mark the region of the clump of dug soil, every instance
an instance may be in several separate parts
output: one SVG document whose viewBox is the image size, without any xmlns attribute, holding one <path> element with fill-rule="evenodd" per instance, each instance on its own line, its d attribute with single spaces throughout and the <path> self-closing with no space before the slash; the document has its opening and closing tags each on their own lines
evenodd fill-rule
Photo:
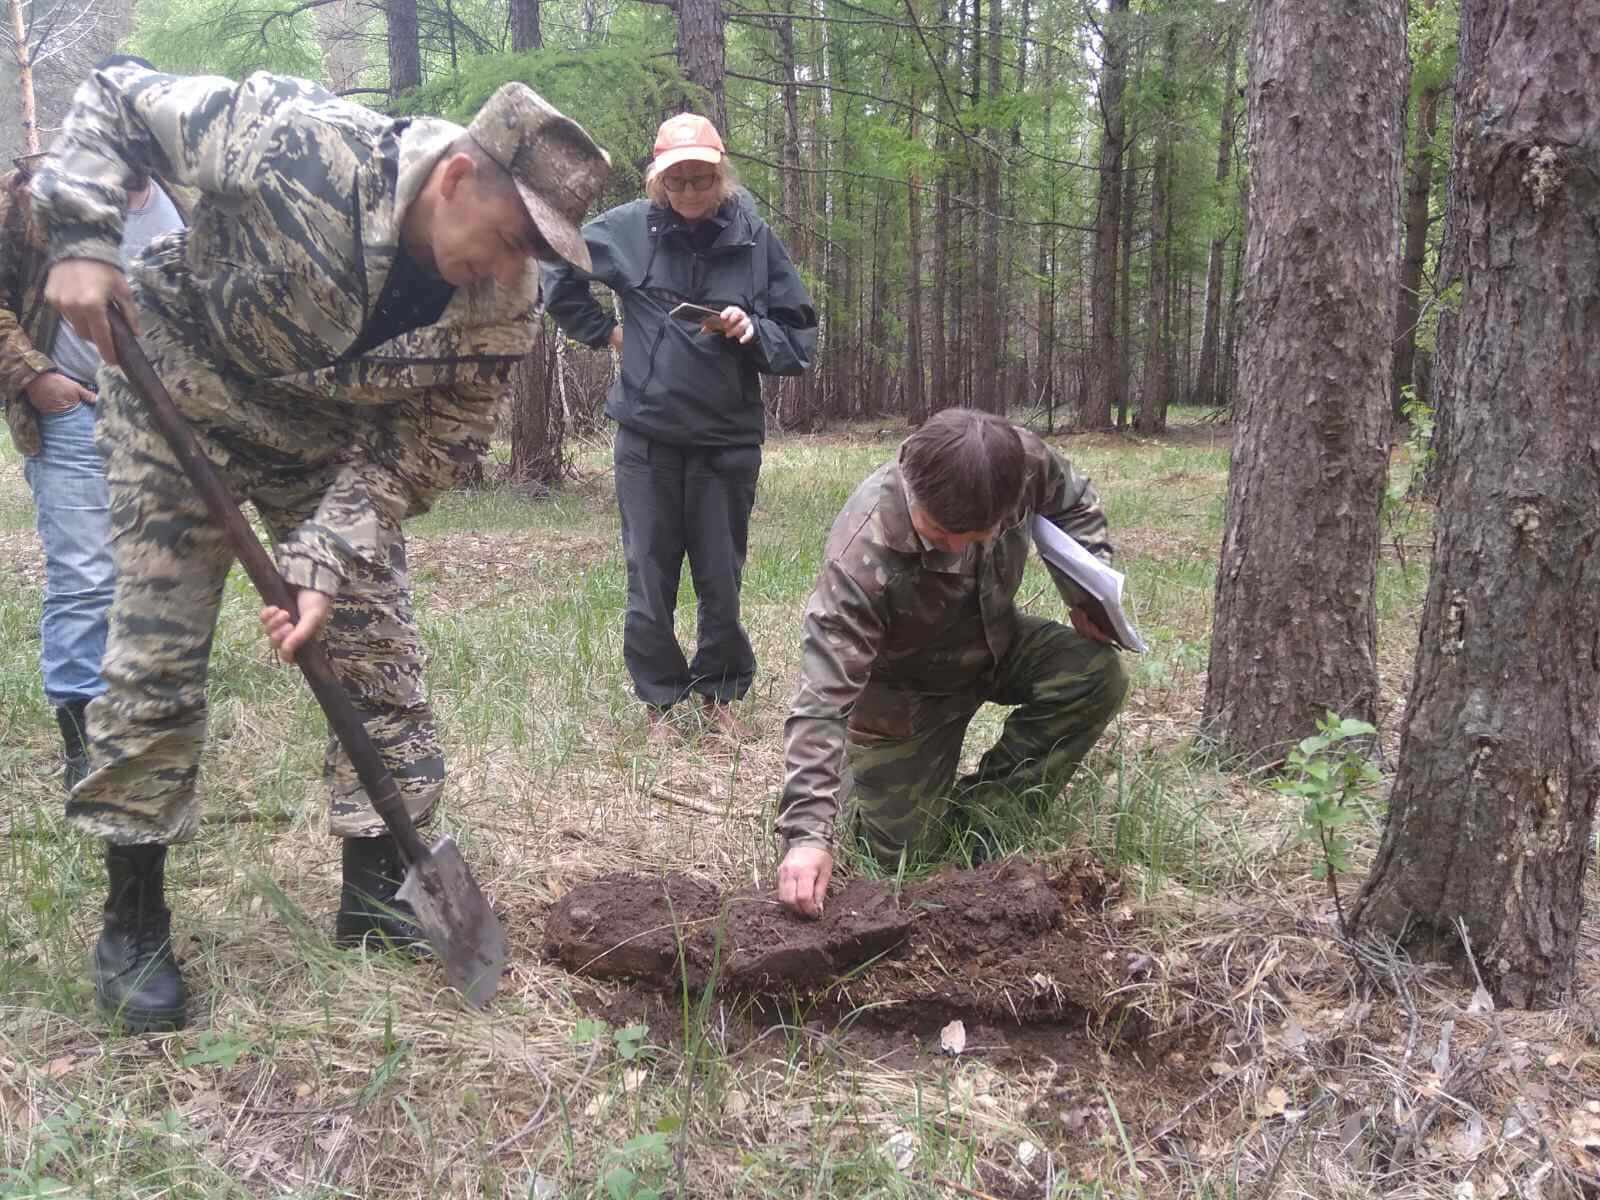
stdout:
<svg viewBox="0 0 1600 1200">
<path fill-rule="evenodd" d="M 1103 1019 L 1111 981 L 1100 932 L 1119 890 L 1099 865 L 1083 857 L 1056 871 L 1018 859 L 945 873 L 899 889 L 880 881 L 854 880 L 830 895 L 823 918 L 812 922 L 786 912 L 771 893 L 748 890 L 726 893 L 682 875 L 611 874 L 572 890 L 554 906 L 545 923 L 545 953 L 575 973 L 663 990 L 714 988 L 720 992 L 760 997 L 809 998 L 839 1009 L 870 1007 L 878 1023 L 922 1025 L 958 1017 L 1024 1023 Z"/>
</svg>

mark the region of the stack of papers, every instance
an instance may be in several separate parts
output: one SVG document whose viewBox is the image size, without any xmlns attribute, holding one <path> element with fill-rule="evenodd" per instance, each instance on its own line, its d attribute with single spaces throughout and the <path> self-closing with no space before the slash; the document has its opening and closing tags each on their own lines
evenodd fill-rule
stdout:
<svg viewBox="0 0 1600 1200">
<path fill-rule="evenodd" d="M 1072 538 L 1042 516 L 1035 515 L 1032 530 L 1036 547 L 1045 562 L 1063 572 L 1087 592 L 1090 599 L 1085 606 L 1091 617 L 1100 628 L 1112 634 L 1117 645 L 1124 650 L 1141 653 L 1149 648 L 1134 627 L 1123 606 L 1124 575 L 1099 561 Z"/>
</svg>

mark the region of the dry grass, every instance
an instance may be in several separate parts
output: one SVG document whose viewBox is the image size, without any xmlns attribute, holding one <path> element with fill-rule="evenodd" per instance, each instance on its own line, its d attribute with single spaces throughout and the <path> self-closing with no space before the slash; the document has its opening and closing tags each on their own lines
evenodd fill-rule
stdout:
<svg viewBox="0 0 1600 1200">
<path fill-rule="evenodd" d="M 570 886 L 610 870 L 680 869 L 724 887 L 757 882 L 771 869 L 771 811 L 781 779 L 781 726 L 795 663 L 794 628 L 827 523 L 851 486 L 888 452 L 897 430 L 787 439 L 769 448 L 745 597 L 762 673 L 744 709 L 758 736 L 739 748 L 699 735 L 665 751 L 650 746 L 620 670 L 621 565 L 602 451 L 584 460 L 582 483 L 536 505 L 501 492 L 451 498 L 416 528 L 413 553 L 435 697 L 453 766 L 446 816 L 507 922 L 513 965 L 490 1012 L 463 1012 L 434 970 L 334 951 L 326 934 L 339 883 L 316 780 L 321 722 L 294 678 L 265 661 L 243 585 L 231 584 L 217 646 L 202 836 L 173 855 L 176 925 L 197 1005 L 192 1029 L 166 1037 L 107 1037 L 94 1015 L 85 969 L 104 881 L 92 847 L 63 825 L 52 768 L 55 731 L 37 691 L 37 561 L 16 459 L 0 457 L 0 895 L 0 1196 L 301 1197 L 989 1196 L 1569 1197 L 1600 1194 L 1600 1010 L 1584 1007 L 1600 985 L 1600 941 L 1584 938 L 1578 1002 L 1566 1011 L 1511 1015 L 1474 1010 L 1473 988 L 1420 964 L 1360 957 L 1342 943 L 1286 801 L 1252 781 L 1213 773 L 1187 751 L 1201 692 L 1226 462 L 1226 432 L 1207 425 L 1167 442 L 1077 438 L 1064 444 L 1103 488 L 1151 642 L 1119 730 L 1055 821 L 1017 835 L 1040 852 L 1088 846 L 1122 875 L 1121 900 L 1098 928 L 1107 1007 L 1124 1019 L 1101 1030 L 974 1028 L 959 1059 L 938 1054 L 936 1034 L 820 1019 L 802 1005 L 775 1017 L 718 997 L 645 998 L 568 975 L 540 958 L 542 915 Z M 1386 555 L 1379 589 L 1388 750 L 1401 712 L 1425 567 Z M 967 749 L 993 737 L 999 716 L 985 712 Z M 1412 513 L 1398 537 L 1415 541 L 1427 514 Z M 1357 831 L 1359 856 L 1376 844 L 1371 827 Z"/>
</svg>

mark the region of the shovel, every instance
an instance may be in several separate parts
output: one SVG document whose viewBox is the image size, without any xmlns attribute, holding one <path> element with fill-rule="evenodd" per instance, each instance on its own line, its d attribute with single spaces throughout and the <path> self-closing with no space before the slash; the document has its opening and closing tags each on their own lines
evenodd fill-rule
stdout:
<svg viewBox="0 0 1600 1200">
<path fill-rule="evenodd" d="M 421 839 L 396 785 L 336 675 L 320 640 L 301 645 L 295 658 L 333 729 L 349 756 L 373 806 L 395 838 L 409 868 L 396 897 L 411 904 L 427 940 L 444 965 L 448 980 L 476 1007 L 485 1007 L 495 991 L 507 958 L 505 935 L 453 839 L 446 835 L 429 848 Z M 170 445 L 265 602 L 298 617 L 292 593 L 239 510 L 238 505 L 199 446 L 189 426 L 154 371 L 122 314 L 113 307 L 108 314 L 119 363 L 135 394 L 145 401 Z"/>
</svg>

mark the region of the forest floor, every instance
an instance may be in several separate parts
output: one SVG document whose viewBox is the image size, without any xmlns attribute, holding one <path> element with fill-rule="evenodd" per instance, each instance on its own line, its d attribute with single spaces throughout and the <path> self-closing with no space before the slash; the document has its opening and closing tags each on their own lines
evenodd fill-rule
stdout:
<svg viewBox="0 0 1600 1200">
<path fill-rule="evenodd" d="M 334 950 L 329 937 L 339 870 L 321 799 L 322 720 L 296 674 L 270 662 L 244 578 L 231 577 L 213 656 L 202 831 L 168 865 L 179 950 L 194 994 L 192 1028 L 168 1036 L 106 1036 L 85 970 L 105 885 L 98 847 L 62 822 L 55 727 L 37 686 L 40 558 L 18 458 L 0 458 L 0 1197 L 951 1197 L 1599 1197 L 1600 1182 L 1600 893 L 1593 880 L 1574 1003 L 1557 1012 L 1494 1012 L 1471 984 L 1438 967 L 1347 945 L 1292 802 L 1259 778 L 1220 773 L 1191 743 L 1201 700 L 1228 460 L 1228 429 L 1198 422 L 1157 440 L 1104 435 L 1053 439 L 1101 489 L 1149 654 L 1133 659 L 1128 707 L 1059 806 L 1037 822 L 998 833 L 1008 859 L 964 876 L 882 878 L 849 863 L 810 959 L 762 956 L 772 914 L 752 890 L 770 884 L 783 721 L 797 662 L 797 626 L 828 525 L 855 484 L 894 450 L 897 426 L 774 439 L 766 453 L 743 600 L 762 671 L 741 712 L 756 734 L 737 748 L 697 729 L 666 749 L 650 744 L 620 661 L 623 572 L 606 445 L 580 447 L 577 478 L 548 501 L 496 487 L 450 496 L 412 527 L 411 548 L 431 688 L 453 770 L 443 814 L 507 924 L 512 964 L 489 1011 L 464 1011 L 436 968 Z M 1386 515 L 1378 594 L 1383 692 L 1380 767 L 1392 771 L 1427 567 L 1429 513 L 1398 503 Z M 655 939 L 621 969 L 606 970 L 604 929 L 639 928 Z M 1355 825 L 1357 885 L 1382 828 L 1382 789 Z M 1060 615 L 1053 589 L 1035 565 L 1021 594 L 1036 612 Z M 969 758 L 994 739 L 1002 713 L 986 708 L 968 736 Z M 680 631 L 691 642 L 695 606 L 685 582 Z M 878 953 L 840 981 L 816 974 Z"/>
</svg>

